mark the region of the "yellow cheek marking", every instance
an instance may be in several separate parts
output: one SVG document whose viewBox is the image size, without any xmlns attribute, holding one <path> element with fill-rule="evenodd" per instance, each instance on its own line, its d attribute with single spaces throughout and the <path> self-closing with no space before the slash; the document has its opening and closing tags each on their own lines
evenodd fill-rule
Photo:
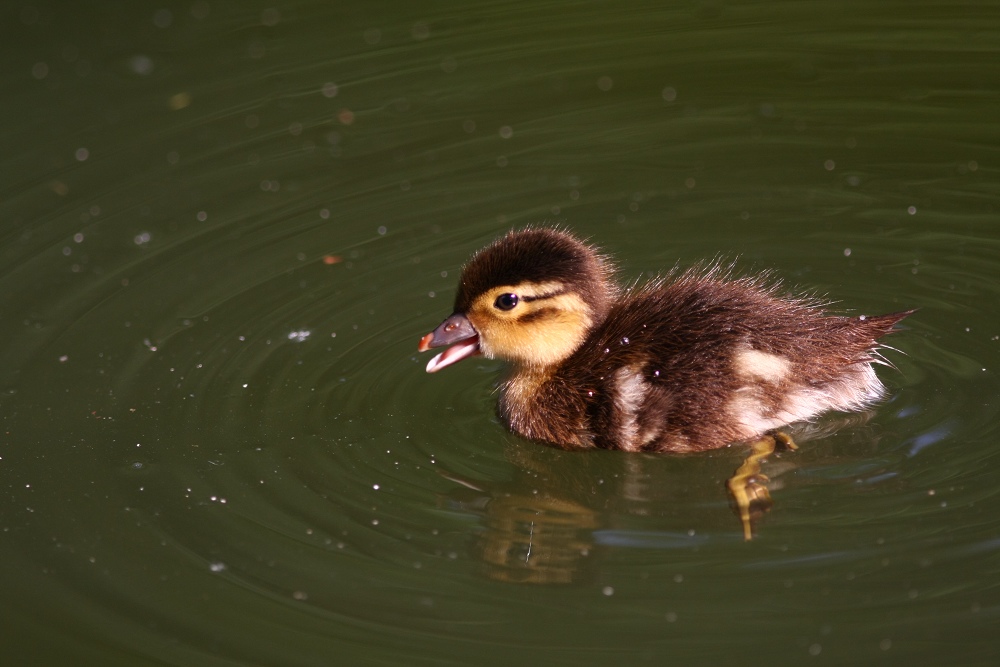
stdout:
<svg viewBox="0 0 1000 667">
<path fill-rule="evenodd" d="M 493 307 L 496 296 L 510 292 L 517 293 L 514 288 L 501 287 L 486 293 L 476 301 L 468 316 L 480 335 L 480 346 L 485 356 L 502 358 L 532 366 L 542 366 L 557 363 L 572 354 L 583 341 L 592 322 L 588 305 L 575 293 L 566 293 L 536 301 L 522 301 L 511 311 L 503 311 Z M 543 288 L 529 293 L 542 294 L 551 293 L 558 284 L 531 285 Z M 530 314 L 545 311 L 539 319 L 532 319 Z"/>
</svg>

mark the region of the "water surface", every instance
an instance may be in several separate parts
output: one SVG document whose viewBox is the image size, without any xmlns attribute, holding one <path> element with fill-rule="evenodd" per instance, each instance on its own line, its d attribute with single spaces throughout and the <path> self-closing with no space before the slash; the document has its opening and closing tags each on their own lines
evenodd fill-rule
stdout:
<svg viewBox="0 0 1000 667">
<path fill-rule="evenodd" d="M 52 2 L 0 3 L 3 156 L 0 160 L 0 384 L 2 388 L 0 653 L 6 664 L 179 665 L 732 663 L 995 664 L 1000 538 L 997 396 L 1000 169 L 997 127 L 1000 13 L 980 6 L 937 3 L 477 3 L 263 4 L 219 1 L 78 8 Z M 744 271 L 772 268 L 788 285 L 825 295 L 847 313 L 879 313 L 917 307 L 880 371 L 892 396 L 870 414 L 828 417 L 798 434 L 802 447 L 767 463 L 774 506 L 746 544 L 723 485 L 747 453 L 740 447 L 685 457 L 560 452 L 508 435 L 493 416 L 496 362 L 473 360 L 428 377 L 414 347 L 449 312 L 459 269 L 470 253 L 514 225 L 564 224 L 614 254 L 626 281 L 721 255 Z"/>
</svg>

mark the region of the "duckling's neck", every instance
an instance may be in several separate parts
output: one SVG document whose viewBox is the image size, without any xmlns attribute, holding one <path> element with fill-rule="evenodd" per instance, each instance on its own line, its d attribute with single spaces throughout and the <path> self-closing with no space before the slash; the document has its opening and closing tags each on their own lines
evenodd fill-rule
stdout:
<svg viewBox="0 0 1000 667">
<path fill-rule="evenodd" d="M 585 406 L 576 394 L 558 383 L 555 366 L 533 366 L 515 365 L 501 385 L 497 413 L 509 429 L 527 438 L 577 447 L 592 446 L 587 435 L 584 419 Z M 552 402 L 555 398 L 560 405 L 560 410 L 552 411 Z"/>
</svg>

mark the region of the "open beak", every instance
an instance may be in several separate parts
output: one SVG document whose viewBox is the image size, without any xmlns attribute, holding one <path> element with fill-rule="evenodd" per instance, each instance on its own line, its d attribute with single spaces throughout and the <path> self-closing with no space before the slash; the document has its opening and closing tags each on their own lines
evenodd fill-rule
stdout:
<svg viewBox="0 0 1000 667">
<path fill-rule="evenodd" d="M 450 316 L 432 332 L 424 336 L 420 341 L 418 351 L 423 352 L 433 348 L 451 345 L 449 348 L 433 357 L 425 368 L 428 373 L 433 373 L 470 356 L 476 355 L 480 353 L 478 333 L 466 317 L 458 312 Z"/>
</svg>

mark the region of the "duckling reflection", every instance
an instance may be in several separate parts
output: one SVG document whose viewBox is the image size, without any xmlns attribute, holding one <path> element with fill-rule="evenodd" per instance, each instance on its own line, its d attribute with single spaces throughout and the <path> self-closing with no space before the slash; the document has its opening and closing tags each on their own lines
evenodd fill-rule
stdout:
<svg viewBox="0 0 1000 667">
<path fill-rule="evenodd" d="M 570 449 L 616 449 L 631 452 L 701 452 L 738 442 L 751 443 L 751 454 L 730 487 L 741 510 L 745 535 L 749 538 L 751 505 L 768 500 L 758 487 L 760 461 L 773 453 L 778 442 L 791 449 L 791 440 L 773 435 L 777 429 L 831 411 L 858 412 L 878 401 L 886 392 L 872 365 L 882 362 L 878 340 L 912 311 L 872 317 L 829 316 L 815 300 L 788 295 L 769 277 L 734 277 L 721 268 L 695 269 L 624 289 L 616 281 L 609 261 L 594 248 L 562 230 L 539 228 L 511 232 L 475 254 L 463 269 L 452 315 L 420 341 L 419 350 L 450 346 L 428 362 L 427 372 L 435 372 L 476 354 L 507 360 L 511 368 L 500 387 L 498 414 L 506 426 L 518 435 Z"/>
<path fill-rule="evenodd" d="M 560 584 L 591 579 L 596 564 L 608 549 L 649 548 L 664 550 L 696 547 L 710 536 L 731 534 L 731 516 L 723 509 L 719 470 L 727 468 L 732 455 L 727 450 L 704 455 L 667 458 L 648 454 L 584 457 L 511 439 L 504 450 L 516 473 L 506 482 L 485 482 L 439 471 L 457 486 L 441 500 L 450 507 L 481 516 L 482 523 L 473 548 L 489 578 L 509 583 Z M 793 462 L 780 459 L 780 452 L 761 467 L 773 483 L 780 483 L 780 476 L 796 468 Z M 755 506 L 752 515 L 755 521 L 767 508 Z M 642 517 L 641 528 L 629 517 Z"/>
</svg>

